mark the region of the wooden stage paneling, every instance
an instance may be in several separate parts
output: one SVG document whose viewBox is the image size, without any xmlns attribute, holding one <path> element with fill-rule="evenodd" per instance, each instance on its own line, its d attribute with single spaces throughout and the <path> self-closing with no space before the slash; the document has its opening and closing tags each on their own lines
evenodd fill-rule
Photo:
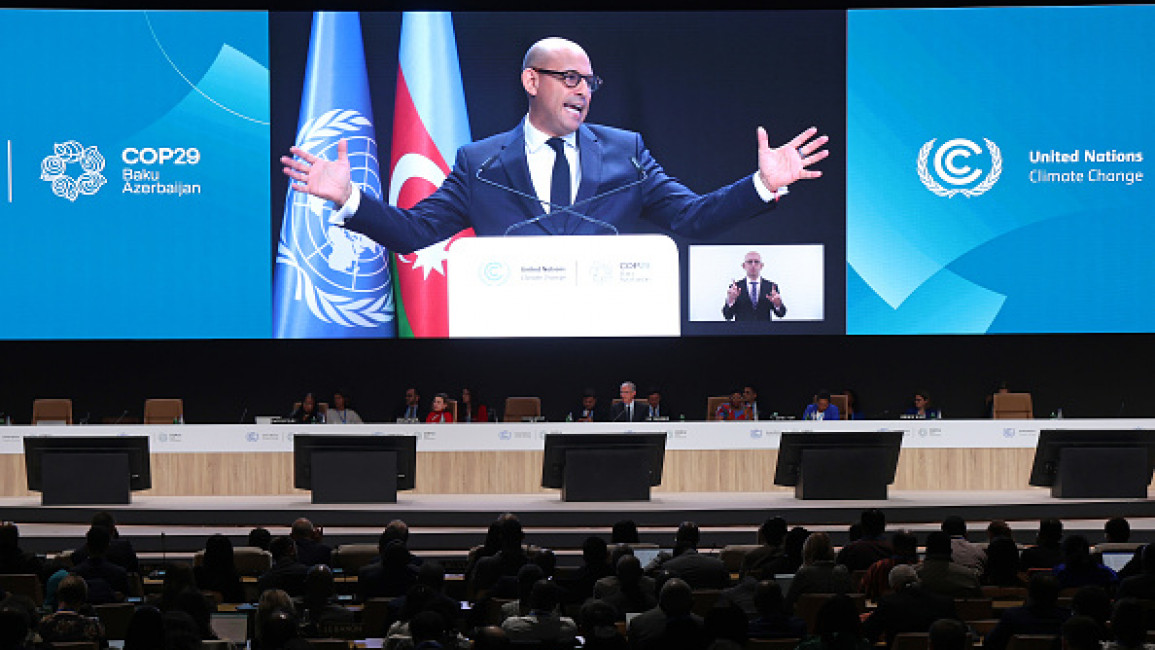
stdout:
<svg viewBox="0 0 1155 650">
<path fill-rule="evenodd" d="M 284 452 L 266 453 L 207 453 L 151 454 L 153 488 L 138 495 L 157 496 L 231 496 L 307 494 L 293 487 L 292 453 Z M 902 449 L 893 490 L 908 491 L 985 491 L 1026 489 L 1034 450 L 1018 448 L 986 449 L 906 449 Z M 419 452 L 416 494 L 526 494 L 551 492 L 540 487 L 542 451 L 492 451 Z M 662 484 L 655 493 L 720 492 L 724 493 L 789 492 L 793 489 L 772 485 L 777 450 L 667 450 Z M 0 455 L 0 497 L 28 496 L 22 455 Z"/>
</svg>

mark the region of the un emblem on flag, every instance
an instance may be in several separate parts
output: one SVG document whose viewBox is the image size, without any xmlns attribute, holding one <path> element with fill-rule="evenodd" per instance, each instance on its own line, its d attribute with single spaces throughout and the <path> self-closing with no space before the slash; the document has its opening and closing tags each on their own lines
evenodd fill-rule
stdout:
<svg viewBox="0 0 1155 650">
<path fill-rule="evenodd" d="M 290 203 L 279 241 L 277 263 L 294 269 L 297 282 L 294 298 L 305 302 L 311 314 L 322 322 L 350 328 L 374 328 L 393 322 L 394 311 L 388 251 L 370 239 L 329 222 L 333 209 L 330 203 L 305 193 L 289 190 Z M 328 161 L 336 159 L 338 141 L 343 138 L 347 141 L 352 178 L 362 193 L 380 201 L 381 191 L 376 145 L 372 122 L 355 110 L 333 109 L 306 123 L 298 135 L 298 147 Z"/>
</svg>

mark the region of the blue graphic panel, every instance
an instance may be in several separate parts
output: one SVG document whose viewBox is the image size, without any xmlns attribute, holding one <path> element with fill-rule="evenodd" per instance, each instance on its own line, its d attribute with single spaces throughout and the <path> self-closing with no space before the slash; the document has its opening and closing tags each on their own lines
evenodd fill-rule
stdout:
<svg viewBox="0 0 1155 650">
<path fill-rule="evenodd" d="M 1155 112 L 1155 74 L 1147 63 L 1155 58 L 1155 7 L 1073 7 L 870 11 L 851 11 L 848 18 L 847 331 L 852 334 L 1143 332 L 1155 330 L 1155 307 L 1139 297 L 1155 276 L 1155 260 L 1145 249 L 1155 230 L 1144 209 L 1153 203 L 1155 132 L 1148 123 Z"/>
<path fill-rule="evenodd" d="M 269 104 L 267 15 L 261 12 L 0 11 L 0 56 L 13 63 L 0 78 L 0 142 L 5 173 L 0 197 L 0 259 L 5 277 L 0 294 L 7 316 L 0 320 L 0 338 L 268 338 L 270 306 L 269 193 Z"/>
</svg>

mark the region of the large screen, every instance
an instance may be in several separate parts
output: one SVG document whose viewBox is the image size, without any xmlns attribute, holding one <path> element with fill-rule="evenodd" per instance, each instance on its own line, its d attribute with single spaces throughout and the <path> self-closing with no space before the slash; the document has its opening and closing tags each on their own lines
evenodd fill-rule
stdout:
<svg viewBox="0 0 1155 650">
<path fill-rule="evenodd" d="M 0 13 L 0 52 L 21 63 L 0 79 L 0 152 L 1 286 L 0 339 L 130 339 L 652 336 L 831 334 L 1113 333 L 1153 331 L 1155 311 L 1138 298 L 1155 269 L 1143 246 L 1152 228 L 1141 209 L 1149 198 L 1145 119 L 1155 104 L 1155 84 L 1141 62 L 1151 59 L 1155 7 L 1040 7 L 936 10 L 578 13 L 215 12 L 7 10 Z M 546 36 L 560 36 L 582 45 L 602 83 L 588 101 L 572 206 L 549 205 L 528 173 L 523 132 L 529 102 L 520 76 L 526 49 Z M 746 208 L 758 166 L 758 126 L 777 147 L 812 125 L 830 137 L 821 178 L 796 181 L 785 195 L 754 210 Z M 344 229 L 334 203 L 291 189 L 278 161 L 292 146 L 333 161 L 343 140 L 361 205 Z"/>
</svg>

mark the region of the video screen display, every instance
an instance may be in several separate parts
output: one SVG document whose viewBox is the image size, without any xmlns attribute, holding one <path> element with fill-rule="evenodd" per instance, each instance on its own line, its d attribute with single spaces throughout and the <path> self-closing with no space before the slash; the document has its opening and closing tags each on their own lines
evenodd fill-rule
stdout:
<svg viewBox="0 0 1155 650">
<path fill-rule="evenodd" d="M 1155 270 L 1145 251 L 1151 132 L 1142 123 L 1155 104 L 1155 86 L 1142 62 L 1152 58 L 1153 7 L 1042 7 L 934 10 L 557 13 L 244 12 L 8 10 L 0 11 L 0 52 L 20 62 L 0 80 L 0 152 L 1 286 L 0 339 L 433 338 L 847 334 L 1115 333 L 1155 331 L 1155 311 L 1137 297 Z M 531 45 L 553 35 L 581 45 L 595 74 L 567 87 L 564 69 L 530 74 L 549 119 L 584 121 L 572 139 L 567 201 L 551 202 L 554 181 L 538 154 L 550 146 L 524 127 L 530 107 L 522 61 Z M 767 204 L 754 178 L 759 168 L 758 126 L 775 148 L 812 126 L 830 137 L 820 178 L 799 180 Z M 339 212 L 333 201 L 292 189 L 278 159 L 294 145 L 323 161 L 337 161 L 344 145 L 359 207 Z"/>
</svg>

